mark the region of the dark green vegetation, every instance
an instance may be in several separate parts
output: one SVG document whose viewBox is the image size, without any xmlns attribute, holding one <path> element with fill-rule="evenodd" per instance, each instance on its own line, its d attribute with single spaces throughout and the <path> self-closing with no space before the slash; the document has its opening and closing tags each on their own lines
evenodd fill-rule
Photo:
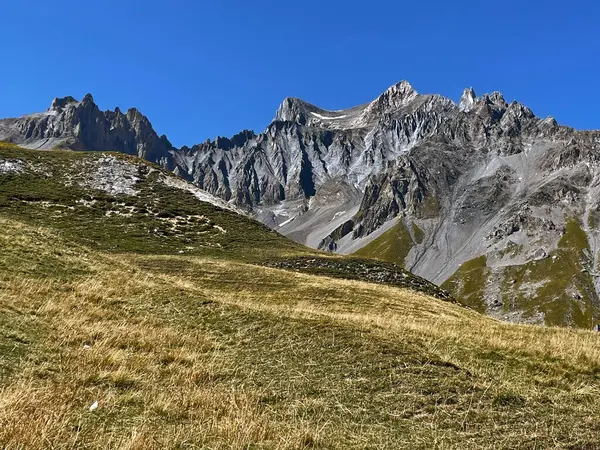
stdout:
<svg viewBox="0 0 600 450">
<path fill-rule="evenodd" d="M 377 238 L 356 252 L 355 255 L 360 257 L 375 258 L 395 263 L 402 267 L 404 266 L 406 257 L 414 245 L 421 243 L 424 237 L 423 233 L 418 226 L 413 225 L 413 235 L 412 237 L 403 221 L 399 220 L 397 224 Z"/>
<path fill-rule="evenodd" d="M 591 332 L 504 324 L 457 305 L 393 285 L 365 282 L 372 273 L 405 274 L 389 265 L 352 258 L 326 257 L 291 243 L 250 220 L 205 205 L 154 178 L 159 168 L 138 171 L 139 160 L 122 159 L 135 165 L 137 195 L 112 194 L 77 183 L 61 189 L 66 178 L 51 177 L 79 160 L 94 161 L 102 155 L 3 151 L 0 160 L 10 158 L 44 167 L 43 183 L 18 172 L 0 174 L 0 252 L 0 448 L 66 448 L 145 449 L 180 448 L 240 449 L 527 448 L 595 449 L 600 446 L 600 336 Z M 562 246 L 576 245 L 578 234 L 572 229 Z M 185 215 L 197 216 L 191 225 L 180 224 Z M 268 262 L 298 270 L 264 267 Z M 77 179 L 76 169 L 65 176 Z M 82 207 L 80 193 L 88 203 Z"/>
<path fill-rule="evenodd" d="M 486 279 L 489 272 L 487 265 L 487 259 L 485 255 L 467 262 L 462 265 L 441 287 L 450 292 L 459 299 L 461 303 L 474 309 L 485 314 L 486 308 L 484 298 L 484 292 Z"/>
<path fill-rule="evenodd" d="M 365 281 L 384 284 L 411 289 L 441 299 L 457 303 L 450 295 L 436 285 L 409 272 L 394 264 L 375 260 L 350 257 L 343 258 L 337 257 L 328 257 L 306 256 L 304 257 L 287 257 L 283 259 L 275 258 L 265 263 L 267 266 L 294 270 L 306 273 L 351 280 Z"/>
</svg>

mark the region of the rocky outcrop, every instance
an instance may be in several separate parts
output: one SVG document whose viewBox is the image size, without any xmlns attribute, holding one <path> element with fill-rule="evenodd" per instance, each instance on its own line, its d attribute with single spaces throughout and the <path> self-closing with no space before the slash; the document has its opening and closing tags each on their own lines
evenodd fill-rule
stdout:
<svg viewBox="0 0 600 450">
<path fill-rule="evenodd" d="M 17 119 L 7 119 L 0 121 L 0 139 L 31 148 L 41 149 L 64 148 L 79 150 L 117 151 L 141 157 L 168 166 L 172 158 L 170 154 L 174 149 L 166 137 L 157 135 L 148 119 L 135 108 L 129 109 L 124 115 L 118 107 L 113 111 L 101 111 L 95 103 L 91 94 L 87 94 L 80 103 L 72 97 L 55 98 L 47 112 L 33 114 Z"/>
<path fill-rule="evenodd" d="M 317 273 L 337 278 L 350 279 L 400 287 L 424 293 L 445 301 L 456 303 L 455 299 L 436 285 L 392 264 L 355 258 L 354 259 L 301 257 L 270 261 L 264 264 L 270 267 L 288 269 L 306 273 Z"/>
</svg>

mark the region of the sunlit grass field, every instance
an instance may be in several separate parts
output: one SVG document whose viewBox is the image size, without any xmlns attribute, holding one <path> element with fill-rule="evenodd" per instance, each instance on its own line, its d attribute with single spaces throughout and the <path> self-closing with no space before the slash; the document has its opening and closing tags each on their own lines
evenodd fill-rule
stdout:
<svg viewBox="0 0 600 450">
<path fill-rule="evenodd" d="M 46 201 L 40 184 L 37 200 L 11 195 L 0 175 L 0 449 L 151 449 L 174 448 L 243 449 L 535 448 L 600 449 L 600 335 L 587 331 L 504 324 L 467 308 L 399 287 L 323 275 L 264 267 L 265 259 L 314 254 L 253 223 L 235 229 L 244 220 L 228 215 L 216 219 L 229 233 L 209 233 L 222 247 L 196 245 L 193 251 L 179 253 L 195 239 L 191 229 L 141 239 L 131 227 L 130 241 L 117 234 L 117 226 L 128 227 L 133 216 L 85 234 L 85 229 L 103 224 L 101 213 L 78 208 L 76 216 L 58 209 L 48 216 L 34 202 Z M 187 206 L 180 206 L 173 214 L 185 214 Z M 146 215 L 154 227 L 164 223 Z M 83 227 L 68 226 L 76 219 Z"/>
</svg>

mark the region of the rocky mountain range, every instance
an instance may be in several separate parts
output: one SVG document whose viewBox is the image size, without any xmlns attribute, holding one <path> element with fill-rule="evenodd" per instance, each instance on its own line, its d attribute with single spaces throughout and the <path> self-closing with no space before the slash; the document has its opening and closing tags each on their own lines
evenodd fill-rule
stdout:
<svg viewBox="0 0 600 450">
<path fill-rule="evenodd" d="M 124 114 L 118 107 L 113 111 L 101 111 L 95 103 L 91 94 L 87 94 L 81 102 L 70 96 L 63 98 L 55 98 L 47 111 L 28 115 L 20 118 L 0 120 L 0 139 L 20 145 L 27 148 L 42 149 L 55 149 L 60 148 L 78 150 L 95 150 L 108 149 L 136 156 L 168 166 L 169 152 L 176 150 L 164 135 L 159 137 L 146 117 L 133 107 Z"/>
<path fill-rule="evenodd" d="M 147 118 L 134 109 L 101 112 L 89 94 L 80 102 L 71 97 L 56 99 L 46 112 L 0 121 L 0 138 L 25 147 L 42 149 L 115 150 L 151 160 L 195 183 L 200 188 L 245 211 L 286 236 L 312 247 L 390 260 L 448 289 L 463 303 L 504 320 L 591 327 L 600 315 L 600 275 L 598 267 L 600 244 L 600 132 L 575 130 L 558 124 L 553 118 L 540 119 L 521 102 L 508 103 L 499 92 L 478 97 L 472 89 L 466 89 L 459 104 L 441 96 L 419 94 L 404 80 L 390 88 L 372 102 L 343 111 L 328 111 L 295 98 L 285 99 L 272 122 L 261 135 L 246 130 L 230 138 L 220 138 L 190 147 L 174 148 L 165 136 L 158 136 Z"/>
</svg>

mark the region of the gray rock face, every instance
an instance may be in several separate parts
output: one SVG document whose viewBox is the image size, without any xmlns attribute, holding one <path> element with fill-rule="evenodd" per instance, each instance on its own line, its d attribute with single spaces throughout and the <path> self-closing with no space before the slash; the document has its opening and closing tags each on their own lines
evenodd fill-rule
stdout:
<svg viewBox="0 0 600 450">
<path fill-rule="evenodd" d="M 600 273 L 598 267 L 600 247 L 600 132 L 580 131 L 558 125 L 553 118 L 541 119 L 519 102 L 507 103 L 498 91 L 478 97 L 472 89 L 466 89 L 459 104 L 438 95 L 421 95 L 404 81 L 393 86 L 372 102 L 342 111 L 328 111 L 298 99 L 285 99 L 271 124 L 260 135 L 246 130 L 234 136 L 176 149 L 153 131 L 149 121 L 136 110 L 100 112 L 89 95 L 80 103 L 70 97 L 55 100 L 48 112 L 0 122 L 0 138 L 35 148 L 50 148 L 59 144 L 75 149 L 112 149 L 141 156 L 170 168 L 202 189 L 250 213 L 269 226 L 299 242 L 347 254 L 361 249 L 386 258 L 397 251 L 407 256 L 399 262 L 414 273 L 444 286 L 467 304 L 505 320 L 586 326 L 599 312 Z M 407 229 L 406 239 L 399 239 L 394 229 Z"/>
<path fill-rule="evenodd" d="M 459 105 L 459 109 L 464 112 L 469 112 L 474 105 L 477 99 L 475 92 L 472 88 L 466 88 L 461 98 Z"/>
<path fill-rule="evenodd" d="M 47 112 L 28 115 L 21 118 L 0 120 L 0 139 L 9 141 L 25 147 L 39 149 L 68 148 L 76 150 L 111 150 L 133 155 L 168 165 L 170 154 L 174 149 L 165 136 L 158 137 L 147 118 L 134 108 L 123 114 L 118 107 L 113 111 L 100 111 L 91 95 L 87 94 L 81 102 L 76 101 L 73 97 L 55 98 Z"/>
</svg>

